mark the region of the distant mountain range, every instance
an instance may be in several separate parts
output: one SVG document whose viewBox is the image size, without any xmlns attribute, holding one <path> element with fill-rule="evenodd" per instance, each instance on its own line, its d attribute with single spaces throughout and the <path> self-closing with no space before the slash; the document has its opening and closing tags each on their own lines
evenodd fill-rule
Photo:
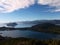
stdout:
<svg viewBox="0 0 60 45">
<path fill-rule="evenodd" d="M 5 23 L 5 26 L 1 27 L 0 28 L 2 30 L 31 30 L 35 31 L 44 32 L 51 33 L 60 34 L 60 20 L 38 20 L 34 21 L 30 21 L 18 22 Z M 8 27 L 5 27 L 6 26 Z"/>
<path fill-rule="evenodd" d="M 28 21 L 16 22 L 10 22 L 13 23 L 17 23 L 16 27 L 30 27 L 34 25 L 45 23 L 47 22 L 48 23 L 52 23 L 58 25 L 60 25 L 60 20 L 37 20 L 33 21 Z M 1 25 L 6 26 L 7 26 L 8 23 L 4 23 L 6 24 L 0 24 L 0 26 L 1 28 Z"/>
<path fill-rule="evenodd" d="M 26 21 L 20 22 L 19 23 L 30 24 L 38 24 L 48 22 L 49 23 L 60 24 L 60 20 L 37 20 L 33 21 Z M 17 22 L 15 22 L 17 23 L 19 22 Z"/>
</svg>

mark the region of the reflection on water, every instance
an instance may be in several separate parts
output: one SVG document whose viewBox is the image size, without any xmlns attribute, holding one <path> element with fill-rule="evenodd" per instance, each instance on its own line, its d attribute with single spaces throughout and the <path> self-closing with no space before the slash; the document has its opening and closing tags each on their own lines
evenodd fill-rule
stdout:
<svg viewBox="0 0 60 45">
<path fill-rule="evenodd" d="M 0 31 L 0 33 L 3 33 L 1 34 L 0 35 L 10 37 L 16 38 L 17 37 L 22 37 L 31 38 L 42 39 L 46 39 L 55 38 L 59 38 L 60 36 L 60 35 L 52 34 L 45 33 L 32 31 L 26 30 L 27 31 L 23 30 L 24 31 L 20 30 L 14 30 L 10 31 Z"/>
</svg>

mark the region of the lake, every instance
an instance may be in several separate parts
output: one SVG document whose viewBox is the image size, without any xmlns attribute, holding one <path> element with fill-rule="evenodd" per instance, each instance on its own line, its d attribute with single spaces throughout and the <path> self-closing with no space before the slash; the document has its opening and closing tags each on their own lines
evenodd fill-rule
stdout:
<svg viewBox="0 0 60 45">
<path fill-rule="evenodd" d="M 0 31 L 0 33 L 3 33 L 1 34 L 0 35 L 1 35 L 5 37 L 11 37 L 15 38 L 20 37 L 30 38 L 41 39 L 60 39 L 60 35 L 56 34 L 52 34 L 48 33 L 39 32 L 27 30 L 14 30 L 8 31 L 4 30 L 6 31 Z"/>
</svg>

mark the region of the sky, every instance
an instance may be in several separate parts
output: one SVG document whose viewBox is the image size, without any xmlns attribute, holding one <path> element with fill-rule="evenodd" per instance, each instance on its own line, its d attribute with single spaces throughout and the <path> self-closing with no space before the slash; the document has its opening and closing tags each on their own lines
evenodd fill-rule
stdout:
<svg viewBox="0 0 60 45">
<path fill-rule="evenodd" d="M 0 23 L 14 22 L 21 21 L 26 21 L 39 20 L 58 20 L 56 19 L 60 20 L 60 0 L 0 0 Z"/>
</svg>

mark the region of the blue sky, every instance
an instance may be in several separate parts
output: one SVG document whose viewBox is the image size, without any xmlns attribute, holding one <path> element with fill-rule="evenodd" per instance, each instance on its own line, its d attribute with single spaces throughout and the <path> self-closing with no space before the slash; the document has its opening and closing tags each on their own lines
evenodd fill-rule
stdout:
<svg viewBox="0 0 60 45">
<path fill-rule="evenodd" d="M 60 12 L 59 11 L 57 12 L 51 12 L 50 10 L 56 9 L 54 8 L 56 7 L 51 7 L 48 5 L 43 5 L 35 3 L 35 4 L 32 5 L 26 8 L 24 8 L 13 11 L 9 13 L 0 13 L 0 23 L 10 22 L 21 21 L 25 21 L 38 20 L 51 20 L 60 19 Z"/>
</svg>

